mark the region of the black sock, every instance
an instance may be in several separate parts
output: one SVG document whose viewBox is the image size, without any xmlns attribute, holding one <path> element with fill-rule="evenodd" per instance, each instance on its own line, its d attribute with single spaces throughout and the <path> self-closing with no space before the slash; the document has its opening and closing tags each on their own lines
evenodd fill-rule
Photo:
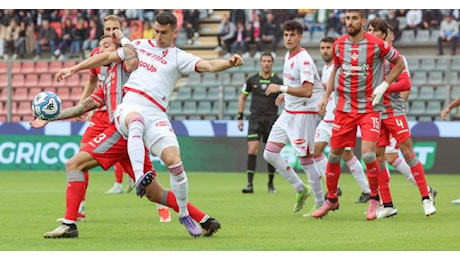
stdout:
<svg viewBox="0 0 460 260">
<path fill-rule="evenodd" d="M 422 203 L 423 201 L 423 200 L 427 199 L 431 199 L 430 198 L 429 196 L 423 196 L 422 199 Z"/>
<path fill-rule="evenodd" d="M 383 206 L 386 207 L 394 207 L 392 202 L 388 202 L 390 203 L 383 203 Z"/>
<path fill-rule="evenodd" d="M 250 184 L 252 187 L 253 182 L 254 174 L 256 168 L 256 164 L 257 156 L 258 155 L 248 154 L 247 166 L 248 184 Z"/>
<path fill-rule="evenodd" d="M 267 164 L 268 174 L 269 179 L 268 184 L 272 186 L 273 186 L 273 182 L 275 173 L 275 169 L 271 164 Z"/>
<path fill-rule="evenodd" d="M 67 223 L 61 223 L 64 225 L 68 226 L 72 229 L 77 229 L 77 227 L 75 223 L 69 223 L 71 224 Z"/>
</svg>

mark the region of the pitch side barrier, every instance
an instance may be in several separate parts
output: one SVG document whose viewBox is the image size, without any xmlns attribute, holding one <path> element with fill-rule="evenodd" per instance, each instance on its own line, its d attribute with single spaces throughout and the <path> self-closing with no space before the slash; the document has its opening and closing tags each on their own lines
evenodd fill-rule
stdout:
<svg viewBox="0 0 460 260">
<path fill-rule="evenodd" d="M 42 129 L 31 129 L 28 122 L 20 123 L 6 123 L 0 124 L 0 170 L 49 170 L 62 171 L 66 161 L 79 151 L 79 144 L 81 136 L 87 127 L 87 123 L 75 122 L 52 122 Z M 237 129 L 237 121 L 226 121 L 187 120 L 172 122 L 174 130 L 178 137 L 181 148 L 182 159 L 189 172 L 195 171 L 206 172 L 242 172 L 246 171 L 247 149 L 247 122 L 244 124 L 246 128 L 241 132 Z M 422 163 L 427 173 L 448 173 L 455 174 L 460 173 L 460 159 L 456 158 L 457 151 L 460 146 L 460 122 L 408 122 L 412 132 L 415 152 Z M 300 170 L 298 159 L 293 148 L 288 144 L 281 152 L 282 156 L 296 169 Z M 262 147 L 258 157 L 257 172 L 265 172 L 266 164 L 263 159 Z M 157 171 L 167 171 L 158 157 L 151 156 Z M 358 136 L 356 154 L 360 158 L 360 132 Z M 342 171 L 349 172 L 345 166 Z"/>
</svg>

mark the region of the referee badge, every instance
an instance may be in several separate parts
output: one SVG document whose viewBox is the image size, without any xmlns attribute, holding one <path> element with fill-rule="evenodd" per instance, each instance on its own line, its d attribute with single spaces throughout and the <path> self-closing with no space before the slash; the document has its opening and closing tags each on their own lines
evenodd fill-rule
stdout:
<svg viewBox="0 0 460 260">
<path fill-rule="evenodd" d="M 261 84 L 261 87 L 264 91 L 267 87 L 267 84 Z"/>
<path fill-rule="evenodd" d="M 256 84 L 252 86 L 253 88 L 254 89 L 258 88 L 258 84 L 257 86 Z"/>
</svg>

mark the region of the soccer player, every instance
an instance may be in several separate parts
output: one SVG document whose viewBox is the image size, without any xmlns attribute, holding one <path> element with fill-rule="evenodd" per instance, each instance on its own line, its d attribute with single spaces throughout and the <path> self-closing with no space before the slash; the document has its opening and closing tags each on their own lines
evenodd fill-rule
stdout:
<svg viewBox="0 0 460 260">
<path fill-rule="evenodd" d="M 326 109 L 326 113 L 316 128 L 315 139 L 315 159 L 323 179 L 325 175 L 327 163 L 327 158 L 323 153 L 325 148 L 329 143 L 330 141 L 333 124 L 335 109 L 335 98 L 333 93 L 329 98 Z M 359 159 L 354 155 L 353 151 L 350 147 L 346 147 L 342 156 L 362 191 L 362 192 L 356 203 L 366 203 L 370 197 L 370 192 L 369 185 L 362 166 Z M 325 37 L 320 42 L 320 54 L 325 63 L 322 70 L 321 80 L 323 88 L 326 88 L 329 77 L 333 67 L 332 52 L 332 48 L 335 38 L 329 37 Z M 303 216 L 310 216 L 312 212 L 323 205 L 315 205 L 310 212 Z M 338 196 L 341 192 L 339 186 L 338 188 Z"/>
<path fill-rule="evenodd" d="M 127 170 L 130 177 L 134 179 L 134 173 L 127 152 L 127 141 L 117 132 L 113 122 L 114 111 L 122 99 L 122 87 L 128 79 L 128 73 L 137 67 L 138 60 L 136 52 L 128 43 L 124 47 L 112 52 L 103 52 L 88 59 L 69 69 L 62 70 L 55 76 L 59 80 L 68 77 L 80 70 L 91 68 L 91 61 L 98 60 L 107 60 L 110 64 L 110 75 L 104 83 L 103 87 L 87 98 L 80 105 L 64 110 L 55 120 L 62 120 L 79 116 L 91 110 L 107 104 L 109 117 L 111 124 L 105 131 L 93 139 L 78 153 L 66 163 L 66 167 L 68 182 L 66 194 L 66 215 L 63 223 L 54 230 L 44 234 L 45 238 L 67 238 L 78 237 L 78 231 L 75 223 L 79 204 L 84 192 L 84 183 L 83 170 L 88 170 L 97 166 L 107 169 L 119 162 Z M 144 147 L 144 169 L 150 173 L 149 186 L 143 190 L 141 196 L 146 195 L 149 200 L 168 206 L 178 211 L 177 202 L 173 193 L 164 189 L 155 177 L 155 173 L 146 149 Z M 202 212 L 189 203 L 187 207 L 193 220 L 199 222 L 204 231 L 204 236 L 210 236 L 220 228 L 220 222 Z M 101 49 L 108 48 L 108 51 L 114 49 L 114 41 L 109 37 L 104 36 L 100 43 Z M 31 123 L 32 127 L 43 127 L 48 122 L 37 119 Z M 114 32 L 120 39 L 122 35 L 120 30 Z M 190 225 L 186 224 L 186 228 L 190 232 Z"/>
<path fill-rule="evenodd" d="M 397 214 L 397 209 L 394 207 L 389 186 L 389 172 L 386 166 L 385 153 L 385 149 L 390 143 L 390 135 L 396 140 L 398 145 L 401 150 L 406 161 L 410 168 L 419 189 L 422 199 L 422 203 L 426 217 L 435 214 L 436 210 L 427 185 L 423 167 L 413 151 L 411 137 L 405 113 L 406 100 L 402 98 L 398 92 L 392 93 L 385 93 L 382 100 L 384 107 L 381 111 L 381 123 L 380 136 L 378 141 L 376 154 L 380 169 L 379 178 L 379 190 L 382 204 L 377 210 L 377 218 L 391 217 Z M 369 22 L 368 32 L 380 39 L 385 40 L 388 33 L 389 27 L 385 21 L 379 18 L 376 18 Z M 409 72 L 406 65 L 404 70 L 399 76 L 396 82 L 392 84 L 392 88 L 397 88 L 403 91 L 410 90 L 411 84 Z M 392 65 L 385 61 L 385 73 L 389 72 Z M 405 61 L 404 55 L 399 54 L 401 58 Z"/>
<path fill-rule="evenodd" d="M 218 72 L 244 64 L 242 58 L 236 54 L 228 59 L 204 60 L 180 49 L 172 44 L 178 32 L 176 16 L 168 12 L 163 12 L 156 16 L 154 25 L 155 39 L 143 39 L 133 41 L 133 46 L 136 50 L 139 58 L 138 68 L 132 72 L 123 89 L 126 93 L 121 104 L 117 108 L 115 116 L 115 125 L 124 138 L 127 138 L 128 152 L 136 179 L 138 195 L 141 195 L 153 177 L 151 172 L 145 174 L 143 150 L 144 142 L 152 154 L 160 157 L 167 167 L 170 174 L 170 187 L 176 196 L 179 207 L 179 219 L 187 228 L 193 237 L 200 235 L 201 231 L 191 219 L 187 208 L 188 194 L 188 185 L 187 176 L 182 163 L 178 141 L 166 113 L 170 97 L 177 82 L 181 77 L 194 71 L 199 72 Z"/>
<path fill-rule="evenodd" d="M 287 51 L 285 56 L 283 72 L 283 85 L 272 83 L 268 86 L 265 92 L 268 95 L 279 92 L 284 93 L 284 100 L 285 104 L 284 109 L 274 124 L 270 133 L 264 152 L 264 159 L 275 167 L 280 174 L 293 186 L 296 192 L 296 202 L 294 206 L 294 212 L 298 212 L 303 208 L 305 201 L 313 191 L 315 198 L 315 204 L 320 205 L 324 202 L 324 196 L 321 181 L 321 176 L 313 158 L 314 148 L 314 136 L 318 111 L 317 103 L 324 91 L 320 81 L 319 75 L 313 60 L 306 50 L 302 48 L 300 44 L 303 32 L 303 27 L 299 22 L 292 20 L 288 20 L 283 25 L 283 32 L 284 44 Z M 289 141 L 299 156 L 299 161 L 303 170 L 307 175 L 310 186 L 304 184 L 297 174 L 280 155 L 280 151 Z"/>
<path fill-rule="evenodd" d="M 249 121 L 248 134 L 247 138 L 248 142 L 247 175 L 248 183 L 246 187 L 242 189 L 242 193 L 253 193 L 253 179 L 256 168 L 257 156 L 259 150 L 260 140 L 266 143 L 272 126 L 278 116 L 278 107 L 275 103 L 278 94 L 265 95 L 265 91 L 270 83 L 282 85 L 282 79 L 277 76 L 272 70 L 274 59 L 270 53 L 264 53 L 260 58 L 260 65 L 261 71 L 258 73 L 249 77 L 244 85 L 238 101 L 238 129 L 243 132 L 243 113 L 248 95 L 252 93 Z M 271 193 L 276 193 L 273 181 L 275 173 L 275 169 L 271 164 L 267 163 L 268 175 L 268 191 Z"/>
<path fill-rule="evenodd" d="M 379 136 L 380 126 L 380 111 L 378 106 L 374 107 L 380 100 L 385 91 L 389 91 L 389 85 L 397 78 L 404 68 L 403 62 L 394 48 L 387 43 L 364 31 L 366 20 L 365 10 L 360 9 L 346 10 L 346 22 L 347 34 L 336 40 L 333 45 L 333 56 L 334 64 L 326 90 L 319 103 L 320 113 L 324 113 L 330 94 L 334 90 L 337 103 L 330 144 L 331 148 L 328 158 L 326 176 L 328 193 L 325 204 L 311 215 L 315 218 L 323 218 L 329 211 L 339 209 L 339 204 L 337 194 L 337 186 L 341 171 L 340 162 L 345 147 L 355 147 L 357 129 L 359 125 L 362 136 L 361 154 L 366 167 L 371 196 L 366 216 L 368 220 L 376 219 L 376 210 L 380 204 L 378 190 L 378 179 L 380 171 L 376 156 L 376 143 Z M 383 61 L 386 59 L 395 65 L 384 80 Z"/>
</svg>

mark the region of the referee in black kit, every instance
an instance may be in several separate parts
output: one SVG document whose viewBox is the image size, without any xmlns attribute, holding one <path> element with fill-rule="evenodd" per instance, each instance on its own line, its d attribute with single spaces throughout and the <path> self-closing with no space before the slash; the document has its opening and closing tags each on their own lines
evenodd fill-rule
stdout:
<svg viewBox="0 0 460 260">
<path fill-rule="evenodd" d="M 256 167 L 257 156 L 259 149 L 260 140 L 266 143 L 272 126 L 278 116 L 278 108 L 275 103 L 278 93 L 266 96 L 265 91 L 267 87 L 270 83 L 283 85 L 283 80 L 272 71 L 274 60 L 273 56 L 269 53 L 263 53 L 260 58 L 260 63 L 261 71 L 253 76 L 249 77 L 243 87 L 238 103 L 238 129 L 243 132 L 243 113 L 248 95 L 252 93 L 252 97 L 250 109 L 248 136 L 248 149 L 247 172 L 248 183 L 246 187 L 242 189 L 242 193 L 254 193 L 253 180 Z M 271 193 L 277 193 L 273 183 L 275 168 L 271 165 L 267 163 L 269 176 L 268 185 L 268 191 Z"/>
</svg>

